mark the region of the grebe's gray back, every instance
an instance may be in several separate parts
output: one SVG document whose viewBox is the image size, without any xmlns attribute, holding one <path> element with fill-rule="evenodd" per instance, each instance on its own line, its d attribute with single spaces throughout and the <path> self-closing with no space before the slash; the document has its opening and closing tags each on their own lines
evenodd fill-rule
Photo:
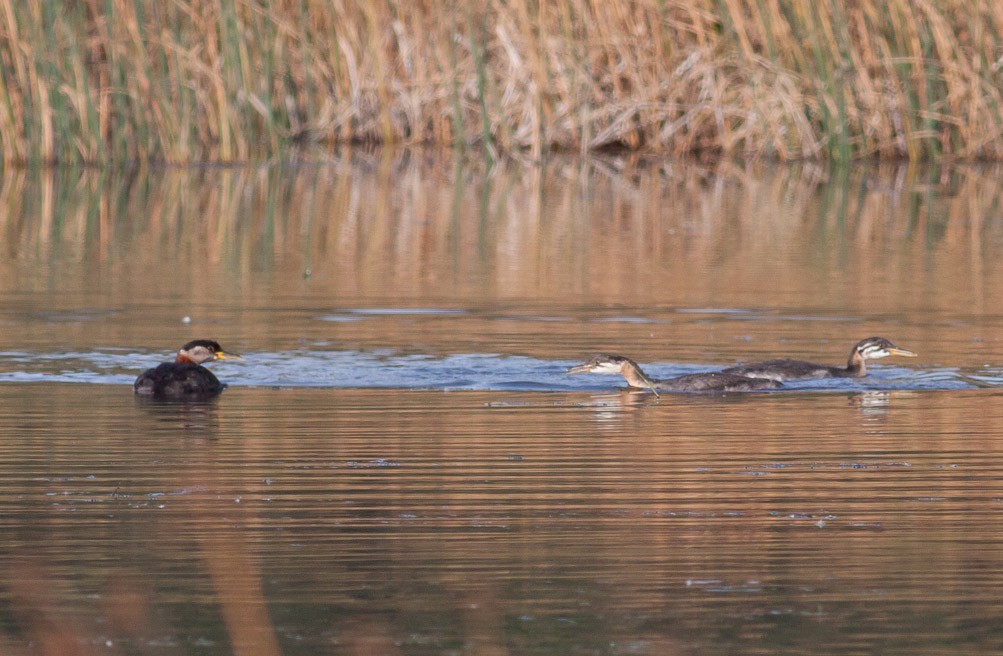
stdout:
<svg viewBox="0 0 1003 656">
<path fill-rule="evenodd" d="M 881 337 L 870 337 L 859 342 L 852 349 L 846 367 L 831 366 L 793 359 L 776 359 L 736 366 L 724 369 L 722 373 L 728 373 L 782 381 L 816 378 L 841 377 L 866 377 L 866 360 L 873 360 L 895 355 L 910 357 L 916 357 L 916 353 L 896 346 L 890 341 Z"/>
<path fill-rule="evenodd" d="M 655 391 L 708 392 L 751 391 L 778 388 L 782 386 L 778 381 L 736 374 L 717 372 L 690 374 L 664 380 L 659 380 L 648 377 L 636 362 L 624 356 L 607 354 L 601 354 L 593 357 L 587 362 L 568 369 L 568 374 L 589 373 L 618 374 L 623 376 L 630 387 Z"/>
</svg>

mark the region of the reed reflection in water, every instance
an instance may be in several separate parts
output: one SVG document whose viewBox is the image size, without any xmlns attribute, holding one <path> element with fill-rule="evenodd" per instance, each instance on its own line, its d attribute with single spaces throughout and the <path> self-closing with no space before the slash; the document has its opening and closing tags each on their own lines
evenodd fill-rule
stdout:
<svg viewBox="0 0 1003 656">
<path fill-rule="evenodd" d="M 302 340 L 366 349 L 412 349 L 418 352 L 496 352 L 578 360 L 590 350 L 623 350 L 637 359 L 725 363 L 785 354 L 841 362 L 852 342 L 879 333 L 942 360 L 929 329 L 945 324 L 974 326 L 973 339 L 995 340 L 979 323 L 1003 314 L 999 293 L 1003 272 L 995 253 L 1003 244 L 998 170 L 974 168 L 926 171 L 880 167 L 825 172 L 813 166 L 782 168 L 605 162 L 559 159 L 537 166 L 508 163 L 489 169 L 479 162 L 419 155 L 378 157 L 356 154 L 321 165 L 102 173 L 93 171 L 10 172 L 0 179 L 0 288 L 6 337 L 13 348 L 93 348 L 96 328 L 105 344 L 134 348 L 177 348 L 181 317 L 192 317 L 192 327 L 245 349 L 281 350 Z M 376 316 L 357 311 L 407 308 L 462 312 L 462 316 Z M 950 344 L 964 359 L 944 358 L 963 367 L 985 364 L 972 340 Z M 716 311 L 715 324 L 679 317 L 682 310 Z M 552 339 L 537 339 L 541 320 Z"/>
</svg>

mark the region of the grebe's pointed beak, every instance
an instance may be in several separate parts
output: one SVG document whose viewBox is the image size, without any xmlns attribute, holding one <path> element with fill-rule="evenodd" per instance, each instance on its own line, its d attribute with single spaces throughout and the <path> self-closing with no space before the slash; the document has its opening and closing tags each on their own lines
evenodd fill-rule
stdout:
<svg viewBox="0 0 1003 656">
<path fill-rule="evenodd" d="M 890 347 L 886 349 L 889 354 L 894 355 L 909 357 L 917 357 L 918 354 L 912 351 L 905 349 L 897 347 Z"/>
<path fill-rule="evenodd" d="M 230 352 L 226 352 L 221 350 L 215 353 L 217 359 L 221 360 L 230 359 L 241 360 L 245 359 L 240 355 L 235 353 Z"/>
<path fill-rule="evenodd" d="M 587 373 L 591 371 L 592 365 L 588 363 L 584 363 L 586 364 L 577 365 L 568 369 L 566 372 L 568 374 L 572 374 Z"/>
</svg>

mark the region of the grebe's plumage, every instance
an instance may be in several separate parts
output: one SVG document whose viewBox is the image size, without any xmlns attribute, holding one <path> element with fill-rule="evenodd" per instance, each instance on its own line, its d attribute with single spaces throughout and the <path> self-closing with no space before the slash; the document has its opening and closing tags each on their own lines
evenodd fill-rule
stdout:
<svg viewBox="0 0 1003 656">
<path fill-rule="evenodd" d="M 189 342 L 179 349 L 175 361 L 163 363 L 142 373 L 134 383 L 134 394 L 148 397 L 170 399 L 200 399 L 209 398 L 219 394 L 225 387 L 212 372 L 202 366 L 202 363 L 219 359 L 240 358 L 237 354 L 225 352 L 218 343 L 212 340 L 199 339 Z"/>
<path fill-rule="evenodd" d="M 714 392 L 749 391 L 778 388 L 782 386 L 778 381 L 735 374 L 716 372 L 690 374 L 664 380 L 658 380 L 648 377 L 636 362 L 626 357 L 618 355 L 601 354 L 593 357 L 586 363 L 570 368 L 567 373 L 571 374 L 584 373 L 595 373 L 618 374 L 623 376 L 631 388 L 688 392 Z"/>
<path fill-rule="evenodd" d="M 777 359 L 741 365 L 724 369 L 723 373 L 728 373 L 782 381 L 815 378 L 842 377 L 866 377 L 866 360 L 880 359 L 892 355 L 915 357 L 916 353 L 896 346 L 889 340 L 879 337 L 872 337 L 862 340 L 853 347 L 846 367 L 831 366 L 793 359 Z"/>
</svg>

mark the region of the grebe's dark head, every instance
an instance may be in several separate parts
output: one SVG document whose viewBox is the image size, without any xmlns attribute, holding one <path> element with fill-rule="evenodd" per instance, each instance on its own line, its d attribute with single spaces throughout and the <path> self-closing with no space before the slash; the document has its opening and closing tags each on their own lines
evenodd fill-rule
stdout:
<svg viewBox="0 0 1003 656">
<path fill-rule="evenodd" d="M 179 349 L 177 356 L 176 361 L 180 363 L 191 363 L 198 364 L 219 359 L 243 359 L 238 354 L 227 352 L 222 349 L 218 342 L 212 340 L 198 339 L 187 343 Z"/>
<path fill-rule="evenodd" d="M 600 354 L 593 357 L 585 363 L 572 367 L 567 370 L 567 374 L 590 373 L 615 374 L 623 374 L 625 366 L 638 366 L 633 361 L 626 357 L 617 355 L 604 354 Z"/>
<path fill-rule="evenodd" d="M 859 354 L 860 358 L 867 360 L 873 360 L 895 355 L 909 357 L 917 357 L 916 353 L 896 346 L 890 341 L 881 337 L 870 337 L 859 342 L 855 347 L 855 353 Z"/>
</svg>

